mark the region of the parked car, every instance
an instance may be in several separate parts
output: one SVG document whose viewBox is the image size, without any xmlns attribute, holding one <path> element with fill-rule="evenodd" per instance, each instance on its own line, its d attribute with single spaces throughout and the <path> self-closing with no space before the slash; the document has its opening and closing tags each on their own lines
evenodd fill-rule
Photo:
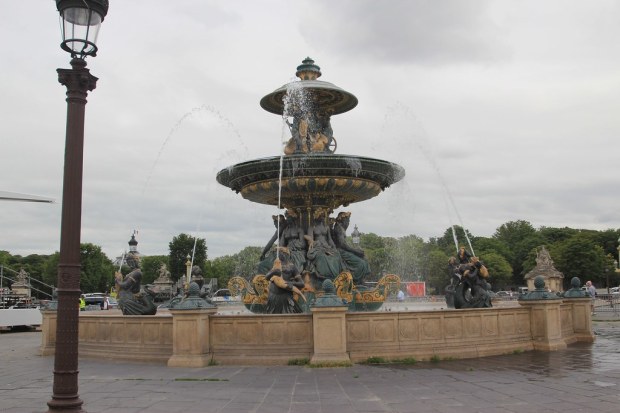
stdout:
<svg viewBox="0 0 620 413">
<path fill-rule="evenodd" d="M 510 291 L 497 291 L 496 294 L 497 297 L 503 298 L 507 298 L 512 297 L 513 293 Z"/>
<path fill-rule="evenodd" d="M 101 293 L 88 293 L 86 294 L 82 294 L 82 298 L 83 298 L 87 307 L 90 306 L 98 306 L 101 308 L 103 304 L 103 302 L 105 298 L 105 294 Z"/>
<path fill-rule="evenodd" d="M 112 297 L 108 297 L 108 309 L 117 309 L 118 307 L 118 302 L 116 298 Z"/>
<path fill-rule="evenodd" d="M 620 296 L 620 287 L 613 287 L 610 289 L 610 293 L 611 293 L 613 297 L 617 297 Z"/>
</svg>

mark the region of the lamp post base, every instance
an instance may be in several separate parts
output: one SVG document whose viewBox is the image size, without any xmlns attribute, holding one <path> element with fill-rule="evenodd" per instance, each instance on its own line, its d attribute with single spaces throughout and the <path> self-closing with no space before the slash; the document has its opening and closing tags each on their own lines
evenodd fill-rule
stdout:
<svg viewBox="0 0 620 413">
<path fill-rule="evenodd" d="M 73 413 L 86 413 L 86 411 L 82 409 L 83 401 L 78 398 L 71 400 L 59 400 L 51 399 L 47 404 L 49 408 L 47 412 L 48 413 L 70 412 Z"/>
</svg>

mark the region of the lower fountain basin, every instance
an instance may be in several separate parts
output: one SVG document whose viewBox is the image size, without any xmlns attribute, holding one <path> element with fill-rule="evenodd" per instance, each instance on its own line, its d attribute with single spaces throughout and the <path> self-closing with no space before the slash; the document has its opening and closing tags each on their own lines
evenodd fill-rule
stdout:
<svg viewBox="0 0 620 413">
<path fill-rule="evenodd" d="M 300 154 L 281 157 L 278 156 L 254 160 L 237 164 L 222 170 L 217 175 L 217 182 L 230 188 L 252 202 L 291 208 L 305 206 L 325 206 L 333 209 L 372 198 L 392 184 L 401 180 L 405 174 L 404 167 L 384 160 L 350 155 L 318 154 Z M 282 186 L 280 195 L 280 166 L 282 162 Z"/>
</svg>

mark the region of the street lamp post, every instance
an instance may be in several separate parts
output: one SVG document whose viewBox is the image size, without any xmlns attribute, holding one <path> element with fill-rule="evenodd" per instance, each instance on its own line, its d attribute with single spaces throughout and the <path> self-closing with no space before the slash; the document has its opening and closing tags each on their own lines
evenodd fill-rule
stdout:
<svg viewBox="0 0 620 413">
<path fill-rule="evenodd" d="M 95 56 L 97 51 L 96 41 L 99 28 L 108 11 L 108 0 L 55 0 L 60 15 L 63 40 L 60 47 L 72 55 L 71 69 L 57 69 L 59 82 L 67 88 L 67 115 L 62 207 L 61 236 L 57 286 L 58 298 L 55 357 L 54 362 L 53 394 L 51 400 L 47 402 L 50 412 L 81 412 L 83 403 L 78 394 L 78 342 L 80 279 L 80 246 L 84 127 L 84 119 L 87 93 L 95 88 L 97 79 L 86 68 L 85 56 Z"/>
</svg>

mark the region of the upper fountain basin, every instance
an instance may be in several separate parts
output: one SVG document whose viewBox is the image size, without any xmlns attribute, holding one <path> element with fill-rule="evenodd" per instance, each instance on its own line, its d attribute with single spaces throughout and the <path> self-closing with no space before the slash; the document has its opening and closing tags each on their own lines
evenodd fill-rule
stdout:
<svg viewBox="0 0 620 413">
<path fill-rule="evenodd" d="M 296 89 L 303 89 L 304 94 L 313 101 L 313 106 L 324 110 L 328 110 L 333 114 L 338 114 L 346 112 L 357 106 L 358 101 L 356 97 L 352 94 L 331 83 L 317 80 L 301 80 L 284 85 L 273 92 L 263 97 L 260 102 L 261 107 L 267 111 L 276 114 L 282 115 L 285 107 L 284 100 L 285 95 L 290 91 Z"/>
<path fill-rule="evenodd" d="M 377 195 L 383 190 L 404 177 L 405 171 L 401 166 L 384 160 L 351 155 L 313 154 L 290 155 L 282 158 L 278 156 L 243 162 L 222 170 L 217 175 L 217 182 L 237 192 L 250 201 L 270 205 L 279 205 L 284 208 L 322 206 L 334 209 L 371 198 Z M 280 166 L 282 160 L 281 188 L 280 192 Z"/>
</svg>

